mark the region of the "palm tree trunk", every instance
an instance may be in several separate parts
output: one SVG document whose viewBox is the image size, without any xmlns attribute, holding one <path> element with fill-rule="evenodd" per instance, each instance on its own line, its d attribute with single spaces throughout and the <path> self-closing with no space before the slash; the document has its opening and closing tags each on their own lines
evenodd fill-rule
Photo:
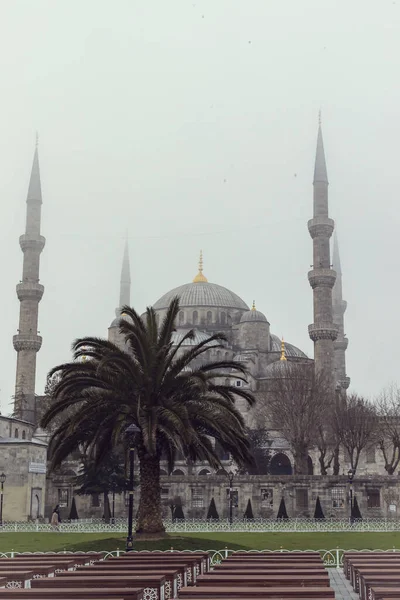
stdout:
<svg viewBox="0 0 400 600">
<path fill-rule="evenodd" d="M 140 496 L 137 525 L 136 530 L 137 533 L 163 533 L 165 530 L 162 519 L 160 477 L 160 461 L 158 457 L 147 454 L 145 450 L 139 448 L 138 453 L 140 468 Z"/>
</svg>

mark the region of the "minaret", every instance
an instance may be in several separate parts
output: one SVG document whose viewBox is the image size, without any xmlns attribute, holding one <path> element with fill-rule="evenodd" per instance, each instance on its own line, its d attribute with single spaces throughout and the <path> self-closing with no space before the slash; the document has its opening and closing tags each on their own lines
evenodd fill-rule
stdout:
<svg viewBox="0 0 400 600">
<path fill-rule="evenodd" d="M 22 280 L 16 287 L 17 295 L 20 302 L 20 313 L 18 334 L 13 337 L 13 344 L 17 354 L 17 361 L 14 411 L 16 416 L 32 423 L 36 423 L 35 390 L 36 364 L 36 355 L 42 345 L 42 337 L 38 335 L 38 313 L 39 303 L 44 293 L 44 286 L 39 283 L 39 277 L 40 255 L 45 245 L 45 238 L 40 235 L 42 197 L 38 153 L 38 140 L 36 144 L 27 198 L 26 224 L 25 233 L 18 239 L 23 253 L 23 269 Z"/>
<path fill-rule="evenodd" d="M 109 328 L 108 340 L 124 348 L 125 344 L 120 333 L 119 328 L 121 317 L 121 310 L 124 305 L 130 306 L 130 289 L 131 285 L 130 266 L 128 240 L 126 240 L 124 250 L 120 281 L 120 286 L 119 305 L 115 311 L 116 317 L 112 322 Z"/>
<path fill-rule="evenodd" d="M 334 343 L 335 376 L 338 387 L 340 386 L 343 389 L 348 389 L 350 382 L 350 378 L 346 376 L 346 362 L 345 353 L 348 346 L 348 340 L 344 333 L 344 316 L 347 306 L 347 302 L 343 300 L 342 289 L 342 274 L 337 235 L 335 230 L 333 241 L 333 256 L 332 263 L 337 275 L 334 287 L 332 292 L 333 306 L 333 320 L 338 329 L 338 336 Z"/>
<path fill-rule="evenodd" d="M 124 250 L 123 260 L 121 273 L 120 286 L 120 295 L 119 310 L 125 305 L 130 306 L 130 295 L 131 281 L 130 268 L 129 251 L 128 240 L 126 239 Z"/>
<path fill-rule="evenodd" d="M 334 229 L 334 223 L 328 214 L 328 181 L 321 125 L 321 119 L 319 123 L 316 154 L 313 187 L 314 187 L 313 218 L 308 223 L 308 229 L 313 241 L 313 268 L 308 274 L 308 278 L 313 291 L 314 317 L 314 323 L 309 326 L 309 334 L 314 343 L 314 355 L 315 367 L 317 371 L 326 373 L 334 382 L 334 342 L 337 337 L 338 331 L 333 322 L 332 291 L 336 277 L 335 271 L 331 268 L 330 253 L 330 238 Z"/>
</svg>

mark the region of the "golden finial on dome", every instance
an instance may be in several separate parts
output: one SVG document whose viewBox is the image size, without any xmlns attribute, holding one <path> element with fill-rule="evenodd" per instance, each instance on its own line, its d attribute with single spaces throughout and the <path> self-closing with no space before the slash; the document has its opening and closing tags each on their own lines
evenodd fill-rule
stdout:
<svg viewBox="0 0 400 600">
<path fill-rule="evenodd" d="M 281 345 L 281 355 L 280 359 L 281 361 L 285 361 L 287 360 L 286 355 L 285 349 L 285 345 L 283 337 L 282 336 Z"/>
<path fill-rule="evenodd" d="M 208 282 L 207 278 L 203 275 L 203 255 L 202 250 L 200 250 L 199 267 L 199 271 L 195 278 L 193 279 L 193 283 L 206 282 Z"/>
<path fill-rule="evenodd" d="M 252 306 L 251 310 L 253 311 L 257 311 L 256 310 L 255 300 L 253 300 Z"/>
</svg>

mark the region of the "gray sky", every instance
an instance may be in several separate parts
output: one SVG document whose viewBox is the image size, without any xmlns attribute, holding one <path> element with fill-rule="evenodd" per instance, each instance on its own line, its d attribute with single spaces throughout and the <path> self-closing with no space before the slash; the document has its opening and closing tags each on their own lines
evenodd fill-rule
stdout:
<svg viewBox="0 0 400 600">
<path fill-rule="evenodd" d="M 348 336 L 347 366 L 353 389 L 371 396 L 397 377 L 400 328 L 398 314 L 400 235 L 398 143 L 400 92 L 400 1 L 384 0 L 141 0 L 0 0 L 0 195 L 2 208 L 0 252 L 2 259 L 0 365 L 0 397 L 3 414 L 8 412 L 14 388 L 16 356 L 11 340 L 18 326 L 19 303 L 14 289 L 22 274 L 22 254 L 17 241 L 24 228 L 27 189 L 34 148 L 35 130 L 39 131 L 43 198 L 42 231 L 47 240 L 41 263 L 41 282 L 46 286 L 38 317 L 44 345 L 38 355 L 37 393 L 42 393 L 48 369 L 70 357 L 70 344 L 76 336 L 106 334 L 117 303 L 125 229 L 129 229 L 132 275 L 132 304 L 141 311 L 169 289 L 191 280 L 196 273 L 199 249 L 204 251 L 204 272 L 210 281 L 227 286 L 267 315 L 273 332 L 313 354 L 306 327 L 312 322 L 312 294 L 306 275 L 312 260 L 312 245 L 306 222 L 312 215 L 312 179 L 319 107 L 323 112 L 323 129 L 330 187 L 330 211 L 338 227 L 347 309 L 345 330 Z"/>
</svg>

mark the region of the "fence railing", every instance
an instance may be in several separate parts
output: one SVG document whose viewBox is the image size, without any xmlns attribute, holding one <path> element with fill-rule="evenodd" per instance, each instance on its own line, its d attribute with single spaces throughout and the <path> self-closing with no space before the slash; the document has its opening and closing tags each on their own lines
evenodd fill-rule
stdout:
<svg viewBox="0 0 400 600">
<path fill-rule="evenodd" d="M 308 518 L 294 518 L 292 519 L 256 519 L 250 520 L 236 519 L 231 523 L 227 519 L 213 520 L 200 520 L 192 519 L 172 520 L 168 519 L 163 520 L 167 533 L 223 532 L 336 532 L 400 532 L 400 519 L 370 518 L 355 521 L 351 523 L 349 519 L 327 519 L 319 520 Z M 59 531 L 67 533 L 103 533 L 107 532 L 122 533 L 126 532 L 127 526 L 127 519 L 117 518 L 113 523 L 98 519 L 84 519 L 75 521 L 63 522 L 59 525 Z M 48 532 L 53 530 L 51 524 L 36 522 L 4 522 L 0 528 L 0 532 Z"/>
<path fill-rule="evenodd" d="M 364 549 L 360 550 L 354 549 L 343 549 L 339 548 L 328 550 L 324 549 L 312 550 L 288 550 L 281 547 L 278 551 L 284 553 L 297 553 L 315 551 L 320 553 L 325 566 L 331 568 L 339 568 L 343 566 L 343 556 L 345 552 L 356 552 L 365 553 L 376 552 L 387 553 L 400 552 L 400 550 L 393 547 L 392 549 Z M 60 552 L 0 552 L 0 558 L 13 558 L 18 555 L 46 555 L 53 554 L 79 556 L 85 552 L 72 552 L 64 550 Z M 211 566 L 218 564 L 224 559 L 234 553 L 234 550 L 226 548 L 217 550 L 212 549 L 206 550 L 210 555 L 210 560 Z M 121 555 L 125 552 L 117 548 L 115 551 L 104 551 L 88 552 L 84 554 L 98 554 L 99 552 L 103 555 L 103 559 Z M 171 548 L 171 550 L 140 551 L 140 554 L 167 553 L 172 551 L 177 552 L 195 552 L 199 551 L 204 552 L 204 550 L 187 550 L 177 551 Z M 277 550 L 265 549 L 261 550 L 242 550 L 248 553 L 264 553 L 277 552 Z"/>
</svg>

